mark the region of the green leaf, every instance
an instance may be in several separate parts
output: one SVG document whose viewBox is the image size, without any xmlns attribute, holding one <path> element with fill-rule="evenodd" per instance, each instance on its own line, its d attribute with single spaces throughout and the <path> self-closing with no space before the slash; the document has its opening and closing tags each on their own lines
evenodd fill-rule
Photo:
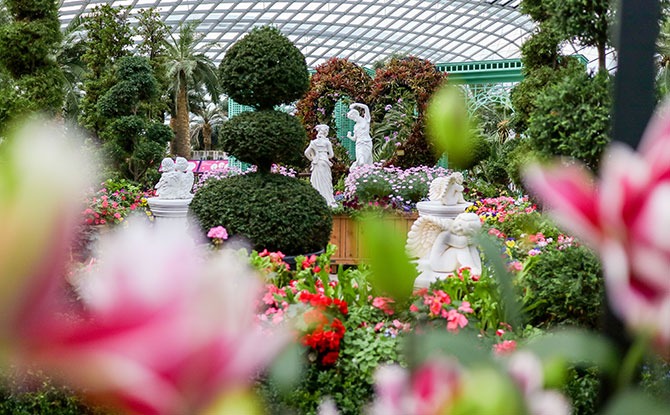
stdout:
<svg viewBox="0 0 670 415">
<path fill-rule="evenodd" d="M 628 415 L 633 414 L 656 415 L 667 415 L 670 411 L 670 407 L 654 400 L 640 390 L 630 390 L 615 396 L 608 404 L 603 415 Z"/>
<path fill-rule="evenodd" d="M 603 337 L 591 332 L 588 332 L 577 329 L 563 329 L 534 338 L 527 344 L 527 348 L 534 352 L 544 361 L 560 358 L 571 364 L 579 366 L 591 366 L 596 365 L 607 373 L 614 374 L 617 369 L 619 359 L 613 345 Z"/>
<path fill-rule="evenodd" d="M 496 279 L 499 285 L 505 316 L 505 321 L 515 327 L 520 327 L 521 323 L 521 305 L 518 301 L 513 285 L 513 277 L 508 271 L 503 261 L 498 245 L 494 242 L 490 236 L 482 234 L 476 239 L 481 248 L 486 258 L 487 262 L 493 271 L 493 275 Z"/>
<path fill-rule="evenodd" d="M 390 221 L 385 221 L 381 218 L 369 215 L 365 215 L 358 220 L 362 235 L 364 257 L 369 258 L 371 271 L 370 282 L 376 295 L 387 295 L 395 299 L 397 303 L 404 303 L 411 296 L 417 272 L 415 268 L 410 262 L 405 250 L 406 234 L 394 228 Z"/>
<path fill-rule="evenodd" d="M 418 365 L 423 361 L 435 356 L 451 356 L 455 358 L 462 364 L 467 366 L 484 365 L 488 363 L 493 364 L 491 353 L 476 336 L 461 335 L 457 335 L 443 331 L 432 330 L 422 335 L 415 335 L 408 337 L 405 350 L 408 350 L 408 360 L 411 365 Z"/>
</svg>

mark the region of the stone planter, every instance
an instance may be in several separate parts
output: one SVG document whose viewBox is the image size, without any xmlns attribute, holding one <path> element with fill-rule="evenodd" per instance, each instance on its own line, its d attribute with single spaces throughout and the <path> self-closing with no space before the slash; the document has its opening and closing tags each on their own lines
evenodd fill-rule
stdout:
<svg viewBox="0 0 670 415">
<path fill-rule="evenodd" d="M 336 245 L 337 249 L 331 259 L 333 265 L 345 264 L 343 265 L 355 265 L 359 263 L 364 259 L 360 248 L 361 234 L 361 230 L 356 221 L 347 215 L 333 215 L 333 227 L 329 243 Z M 399 214 L 390 216 L 386 218 L 396 230 L 407 233 L 418 216 L 417 212 L 406 214 Z"/>
</svg>

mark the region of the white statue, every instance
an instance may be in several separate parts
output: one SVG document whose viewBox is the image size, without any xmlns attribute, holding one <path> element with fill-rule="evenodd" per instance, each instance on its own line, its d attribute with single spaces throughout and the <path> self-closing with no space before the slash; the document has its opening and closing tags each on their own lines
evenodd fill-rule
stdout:
<svg viewBox="0 0 670 415">
<path fill-rule="evenodd" d="M 161 163 L 160 171 L 162 172 L 161 178 L 155 187 L 158 199 L 188 199 L 192 198 L 191 190 L 194 180 L 193 172 L 188 170 L 188 161 L 182 157 L 177 157 L 176 162 L 170 158 L 164 158 Z"/>
<path fill-rule="evenodd" d="M 193 171 L 189 170 L 189 165 L 188 160 L 182 157 L 177 157 L 175 161 L 175 170 L 180 173 L 180 187 L 179 198 L 189 198 L 193 197 L 191 191 L 193 187 L 194 181 L 194 175 Z"/>
<path fill-rule="evenodd" d="M 310 181 L 312 185 L 323 197 L 329 206 L 336 207 L 337 205 L 333 195 L 332 175 L 331 168 L 332 164 L 329 159 L 334 156 L 332 145 L 328 138 L 329 126 L 324 124 L 320 124 L 315 127 L 317 135 L 315 139 L 311 141 L 304 154 L 311 162 L 311 174 Z"/>
<path fill-rule="evenodd" d="M 370 134 L 370 126 L 371 120 L 370 111 L 367 105 L 360 103 L 352 103 L 349 107 L 350 109 L 346 117 L 356 122 L 355 123 L 353 134 L 350 132 L 346 133 L 348 138 L 356 142 L 355 153 L 356 151 L 356 159 L 350 168 L 350 170 L 364 165 L 373 163 L 372 152 L 372 138 Z M 357 107 L 363 110 L 363 115 L 362 117 Z"/>
<path fill-rule="evenodd" d="M 462 173 L 458 172 L 454 172 L 448 176 L 435 178 L 431 183 L 429 191 L 429 199 L 432 201 L 439 201 L 442 205 L 449 206 L 468 203 L 463 199 L 463 192 L 464 188 L 463 183 L 464 179 Z"/>
<path fill-rule="evenodd" d="M 419 217 L 408 234 L 407 249 L 410 255 L 427 259 L 428 270 L 433 273 L 447 275 L 455 272 L 460 268 L 469 267 L 472 275 L 481 275 L 482 267 L 478 250 L 472 239 L 481 229 L 481 222 L 479 216 L 474 213 L 460 213 L 455 219 L 441 218 L 429 215 Z"/>
</svg>

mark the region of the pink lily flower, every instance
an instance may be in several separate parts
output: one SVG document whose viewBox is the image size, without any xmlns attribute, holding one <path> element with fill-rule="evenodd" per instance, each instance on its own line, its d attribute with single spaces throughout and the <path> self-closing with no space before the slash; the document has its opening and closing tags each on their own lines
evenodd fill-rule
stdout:
<svg viewBox="0 0 670 415">
<path fill-rule="evenodd" d="M 613 310 L 633 331 L 653 336 L 657 346 L 664 355 L 670 352 L 670 210 L 670 123 L 666 109 L 653 117 L 636 152 L 620 143 L 612 143 L 604 156 L 599 180 L 594 180 L 586 169 L 576 164 L 545 167 L 534 166 L 528 169 L 524 176 L 529 188 L 547 204 L 556 220 L 593 247 L 600 255 L 603 264 L 607 291 Z"/>
<path fill-rule="evenodd" d="M 41 336 L 26 344 L 27 357 L 56 373 L 62 373 L 66 381 L 83 388 L 93 397 L 110 403 L 130 413 L 167 414 L 199 413 L 212 405 L 223 395 L 230 392 L 238 393 L 250 385 L 254 375 L 276 355 L 288 337 L 261 331 L 255 323 L 255 308 L 260 295 L 261 284 L 247 267 L 232 253 L 224 251 L 214 258 L 207 261 L 187 234 L 169 229 L 148 229 L 141 223 L 131 223 L 129 227 L 102 240 L 98 266 L 91 274 L 79 277 L 78 289 L 86 309 L 69 319 L 52 319 L 46 323 Z"/>
<path fill-rule="evenodd" d="M 42 122 L 35 122 L 20 129 L 0 147 L 0 244 L 0 349 L 7 351 L 2 357 L 9 356 L 20 347 L 19 339 L 32 330 L 39 331 L 42 315 L 51 315 L 53 300 L 49 294 L 64 282 L 66 263 L 80 207 L 81 195 L 91 175 L 88 160 L 81 157 L 81 149 L 63 135 L 62 128 Z"/>
</svg>

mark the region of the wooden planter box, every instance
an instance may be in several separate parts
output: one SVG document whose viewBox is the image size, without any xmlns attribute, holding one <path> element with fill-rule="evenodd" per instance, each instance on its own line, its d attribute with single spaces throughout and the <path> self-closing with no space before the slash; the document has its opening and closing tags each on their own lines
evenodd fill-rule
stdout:
<svg viewBox="0 0 670 415">
<path fill-rule="evenodd" d="M 335 265 L 340 264 L 354 265 L 359 263 L 364 259 L 362 255 L 360 247 L 361 235 L 361 230 L 356 221 L 347 215 L 333 215 L 333 227 L 330 239 L 330 243 L 336 245 L 337 249 L 331 259 L 331 263 Z M 415 220 L 419 217 L 417 212 L 409 214 L 402 214 L 390 216 L 386 219 L 393 224 L 394 229 L 407 234 Z"/>
</svg>

